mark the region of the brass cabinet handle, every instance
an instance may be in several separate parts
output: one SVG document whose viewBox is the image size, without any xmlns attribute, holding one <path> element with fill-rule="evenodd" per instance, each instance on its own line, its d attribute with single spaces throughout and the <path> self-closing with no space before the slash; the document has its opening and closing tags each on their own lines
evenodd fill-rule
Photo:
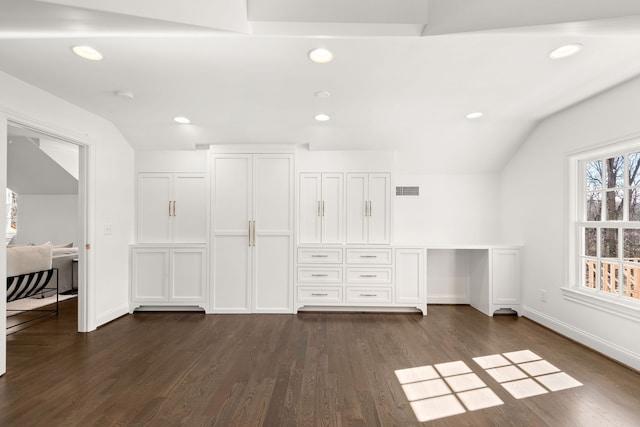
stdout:
<svg viewBox="0 0 640 427">
<path fill-rule="evenodd" d="M 171 209 L 171 199 L 168 204 L 168 215 L 171 216 L 172 216 Z"/>
<path fill-rule="evenodd" d="M 251 221 L 248 221 L 248 246 L 250 247 L 252 246 L 251 237 Z"/>
<path fill-rule="evenodd" d="M 176 216 L 176 202 L 174 199 L 173 204 L 173 216 Z"/>
<path fill-rule="evenodd" d="M 315 296 L 328 296 L 328 293 L 313 293 L 310 295 Z"/>
<path fill-rule="evenodd" d="M 369 216 L 372 216 L 372 207 L 371 203 L 373 202 L 369 201 L 368 203 L 369 207 Z"/>
<path fill-rule="evenodd" d="M 365 217 L 368 216 L 368 205 L 367 201 L 364 201 L 364 215 Z"/>
<path fill-rule="evenodd" d="M 321 216 L 321 202 L 319 201 L 317 201 L 317 216 Z"/>
<path fill-rule="evenodd" d="M 312 277 L 328 277 L 328 274 L 311 274 Z"/>
<path fill-rule="evenodd" d="M 256 221 L 253 221 L 253 245 L 255 248 L 256 244 Z"/>
<path fill-rule="evenodd" d="M 325 203 L 326 202 L 322 201 L 322 215 L 324 218 L 325 214 Z"/>
<path fill-rule="evenodd" d="M 360 277 L 365 278 L 374 278 L 378 276 L 374 274 L 373 274 L 361 274 Z"/>
<path fill-rule="evenodd" d="M 361 293 L 360 296 L 367 297 L 374 297 L 378 295 L 376 294 L 365 294 Z"/>
<path fill-rule="evenodd" d="M 312 254 L 311 257 L 314 258 L 327 258 L 328 256 L 329 255 L 324 255 Z"/>
</svg>

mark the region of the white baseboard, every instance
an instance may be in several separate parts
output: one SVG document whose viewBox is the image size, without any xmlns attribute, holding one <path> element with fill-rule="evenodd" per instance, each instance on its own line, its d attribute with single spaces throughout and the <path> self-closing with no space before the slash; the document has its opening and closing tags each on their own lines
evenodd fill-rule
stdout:
<svg viewBox="0 0 640 427">
<path fill-rule="evenodd" d="M 618 346 L 564 322 L 558 320 L 527 306 L 523 306 L 523 313 L 524 316 L 548 328 L 582 344 L 615 360 L 636 370 L 640 370 L 640 355 Z"/>
<path fill-rule="evenodd" d="M 443 294 L 439 295 L 427 295 L 427 300 L 428 304 L 461 304 L 466 305 L 470 304 L 470 300 L 468 295 L 452 295 Z"/>
<path fill-rule="evenodd" d="M 96 327 L 99 327 L 116 319 L 124 315 L 129 314 L 129 304 L 125 304 L 120 306 L 105 313 L 99 314 L 101 315 L 96 316 Z"/>
</svg>

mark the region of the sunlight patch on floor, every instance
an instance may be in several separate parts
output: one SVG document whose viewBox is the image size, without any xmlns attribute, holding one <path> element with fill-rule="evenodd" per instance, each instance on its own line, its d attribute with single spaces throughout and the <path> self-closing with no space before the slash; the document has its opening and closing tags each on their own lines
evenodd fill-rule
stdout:
<svg viewBox="0 0 640 427">
<path fill-rule="evenodd" d="M 501 405 L 505 403 L 463 360 L 396 370 L 395 373 L 418 420 L 424 422 Z M 512 352 L 475 357 L 472 360 L 515 399 L 520 399 L 581 386 L 581 383 L 529 350 L 523 350 Z"/>
</svg>

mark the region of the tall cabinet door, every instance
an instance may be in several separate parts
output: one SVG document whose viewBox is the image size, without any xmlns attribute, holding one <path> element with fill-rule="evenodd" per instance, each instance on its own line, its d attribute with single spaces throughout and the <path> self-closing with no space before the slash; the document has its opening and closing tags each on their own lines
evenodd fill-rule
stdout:
<svg viewBox="0 0 640 427">
<path fill-rule="evenodd" d="M 253 222 L 255 236 L 253 249 L 255 258 L 253 271 L 252 312 L 283 313 L 291 313 L 293 309 L 293 288 L 292 284 L 293 266 L 293 226 L 294 222 L 293 195 L 293 156 L 289 154 L 254 154 L 253 161 Z"/>
<path fill-rule="evenodd" d="M 322 201 L 321 186 L 322 182 L 320 173 L 301 173 L 299 180 L 298 212 L 299 216 L 299 231 L 298 238 L 300 244 L 314 244 L 321 243 L 322 237 L 322 216 L 321 205 Z"/>
<path fill-rule="evenodd" d="M 383 173 L 369 175 L 368 194 L 368 239 L 368 243 L 373 244 L 386 244 L 390 243 L 390 175 Z"/>
<path fill-rule="evenodd" d="M 172 207 L 171 203 L 172 189 L 172 178 L 171 174 L 165 173 L 146 173 L 138 175 L 137 214 L 137 225 L 138 237 L 137 241 L 140 243 L 167 243 L 172 241 Z"/>
<path fill-rule="evenodd" d="M 250 250 L 250 216 L 252 212 L 252 155 L 215 155 L 213 159 L 213 205 L 212 214 L 213 242 L 213 297 L 212 306 L 214 311 L 236 313 L 251 312 L 251 274 L 252 254 Z"/>
<path fill-rule="evenodd" d="M 361 174 L 349 173 L 347 176 L 347 183 L 346 188 L 347 194 L 346 209 L 347 244 L 363 244 L 368 242 L 367 201 L 368 203 L 368 174 Z"/>
<path fill-rule="evenodd" d="M 322 174 L 322 196 L 320 209 L 322 226 L 322 243 L 342 243 L 344 230 L 343 209 L 343 174 L 339 173 L 326 174 Z"/>
<path fill-rule="evenodd" d="M 208 200 L 207 195 L 209 192 L 208 183 L 205 174 L 183 173 L 174 175 L 173 188 L 174 191 L 172 211 L 174 224 L 173 227 L 173 240 L 176 242 L 187 243 L 207 243 L 207 238 Z"/>
</svg>

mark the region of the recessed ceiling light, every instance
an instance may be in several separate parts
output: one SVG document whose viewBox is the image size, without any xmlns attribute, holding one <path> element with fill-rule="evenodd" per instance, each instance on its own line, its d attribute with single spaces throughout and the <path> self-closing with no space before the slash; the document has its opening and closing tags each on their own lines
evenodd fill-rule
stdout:
<svg viewBox="0 0 640 427">
<path fill-rule="evenodd" d="M 468 119 L 476 119 L 482 117 L 484 114 L 481 112 L 473 112 L 466 115 L 467 120 Z"/>
<path fill-rule="evenodd" d="M 325 114 L 319 114 L 315 116 L 315 120 L 323 122 L 326 121 L 330 120 L 330 116 L 329 116 Z"/>
<path fill-rule="evenodd" d="M 190 122 L 190 120 L 188 118 L 180 116 L 176 117 L 175 116 L 173 120 L 177 123 L 182 124 L 189 124 Z"/>
<path fill-rule="evenodd" d="M 327 98 L 330 96 L 330 92 L 326 91 L 319 91 L 314 93 L 315 96 L 321 98 Z"/>
<path fill-rule="evenodd" d="M 103 59 L 102 54 L 95 49 L 89 46 L 75 46 L 71 48 L 75 54 L 85 59 L 89 60 L 98 61 Z"/>
<path fill-rule="evenodd" d="M 562 46 L 554 50 L 549 53 L 549 59 L 561 59 L 569 57 L 574 55 L 578 53 L 582 48 L 582 44 L 578 43 L 573 43 L 575 44 L 570 44 Z"/>
<path fill-rule="evenodd" d="M 311 61 L 322 64 L 331 62 L 333 59 L 333 54 L 329 50 L 322 48 L 317 48 L 310 51 L 308 55 Z"/>
</svg>

